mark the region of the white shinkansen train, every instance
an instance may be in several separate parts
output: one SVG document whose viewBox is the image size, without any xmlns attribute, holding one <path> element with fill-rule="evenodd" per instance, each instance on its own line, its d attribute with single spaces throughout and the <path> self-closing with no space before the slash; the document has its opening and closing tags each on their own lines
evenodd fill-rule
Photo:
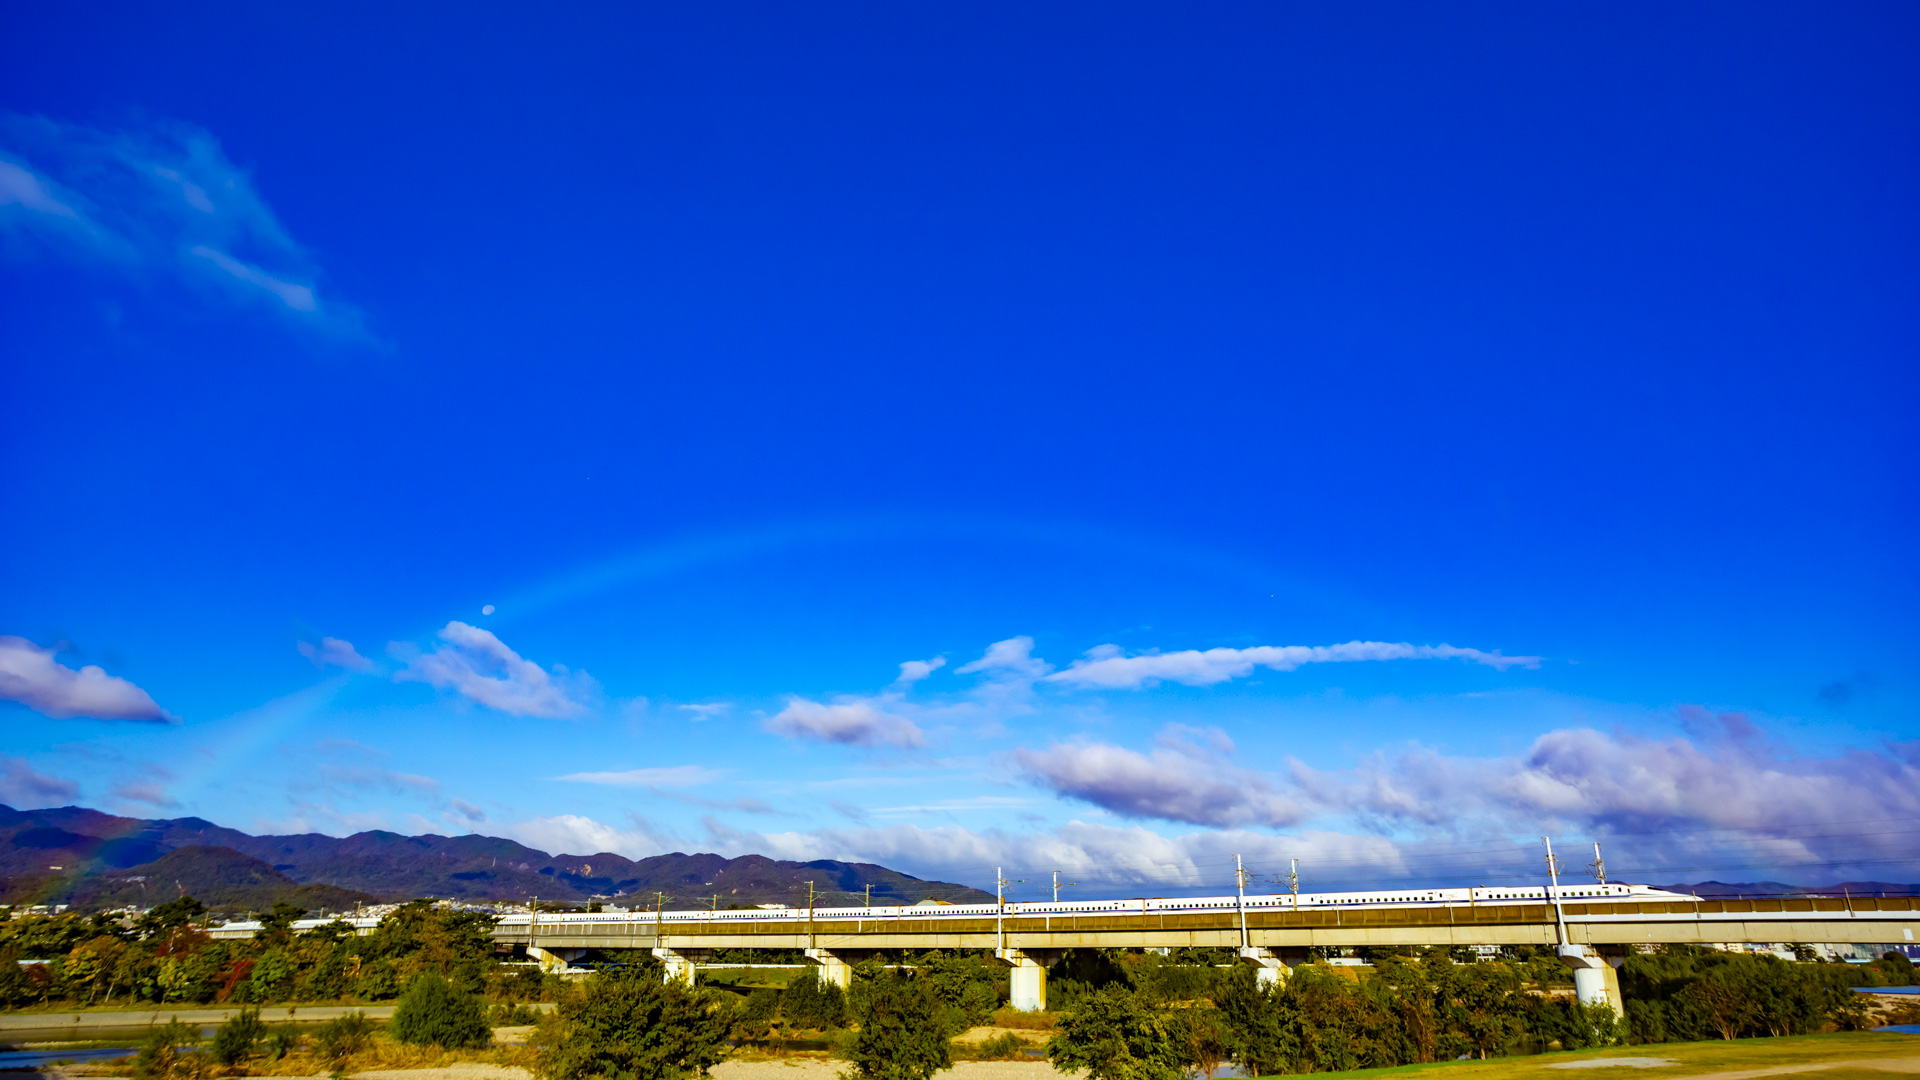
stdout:
<svg viewBox="0 0 1920 1080">
<path fill-rule="evenodd" d="M 766 908 L 723 910 L 693 909 L 582 914 L 538 914 L 539 925 L 665 921 L 669 922 L 806 921 L 871 921 L 903 919 L 966 919 L 1068 915 L 1106 916 L 1221 913 L 1237 912 L 1242 901 L 1235 895 L 1218 896 L 1065 901 L 1010 901 L 1003 905 L 926 903 L 890 906 L 817 908 Z M 1244 902 L 1247 912 L 1356 908 L 1440 906 L 1509 902 L 1545 902 L 1547 886 L 1518 886 L 1357 892 L 1247 895 Z M 1561 885 L 1555 891 L 1562 902 L 1628 901 L 1641 899 L 1690 900 L 1694 898 L 1640 884 Z M 503 927 L 526 926 L 530 916 L 523 912 L 505 915 L 498 924 Z"/>
<path fill-rule="evenodd" d="M 591 913 L 537 913 L 539 928 L 588 924 L 778 922 L 874 921 L 1054 916 L 1125 916 L 1129 915 L 1235 913 L 1242 903 L 1236 895 L 1217 896 L 1060 901 L 1010 901 L 1004 904 L 949 904 L 937 902 L 865 907 L 784 908 L 643 910 Z M 1248 913 L 1302 910 L 1390 908 L 1545 902 L 1549 889 L 1543 886 L 1491 886 L 1472 888 L 1391 890 L 1386 891 L 1248 895 L 1243 902 Z M 1695 900 L 1692 896 L 1634 884 L 1561 885 L 1554 891 L 1562 902 L 1616 902 L 1640 900 Z M 499 918 L 499 929 L 526 928 L 533 916 L 526 912 L 511 912 Z M 233 922 L 220 929 L 231 932 L 257 929 L 258 923 Z M 294 924 L 297 929 L 315 928 L 333 920 L 305 919 Z M 378 920 L 346 918 L 341 921 L 371 928 Z"/>
</svg>

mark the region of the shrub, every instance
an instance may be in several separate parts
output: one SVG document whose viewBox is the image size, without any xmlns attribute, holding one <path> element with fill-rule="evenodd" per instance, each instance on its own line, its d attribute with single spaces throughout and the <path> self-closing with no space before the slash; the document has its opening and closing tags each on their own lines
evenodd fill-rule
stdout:
<svg viewBox="0 0 1920 1080">
<path fill-rule="evenodd" d="M 537 1024 L 543 1013 L 528 1006 L 515 1003 L 502 1003 L 494 1007 L 489 1021 L 495 1026 L 524 1026 Z"/>
<path fill-rule="evenodd" d="M 675 1080 L 691 1071 L 703 1073 L 722 1058 L 733 1012 L 679 980 L 662 981 L 656 969 L 600 971 L 563 997 L 553 1015 L 543 1019 L 536 1041 L 541 1045 L 534 1072 L 548 1080 L 583 1080 L 590 1077 L 624 1080 Z"/>
<path fill-rule="evenodd" d="M 338 1060 L 365 1049 L 369 1044 L 376 1024 L 362 1012 L 357 1011 L 320 1024 L 314 1031 L 314 1039 L 317 1049 L 323 1058 L 330 1060 Z"/>
<path fill-rule="evenodd" d="M 769 1038 L 772 1022 L 778 1009 L 778 996 L 773 990 L 763 988 L 752 991 L 736 1014 L 733 1025 L 733 1034 L 736 1039 L 745 1042 L 759 1042 Z"/>
<path fill-rule="evenodd" d="M 298 1025 L 290 1022 L 275 1026 L 268 1037 L 269 1057 L 276 1060 L 286 1057 L 298 1049 L 302 1040 L 302 1034 Z"/>
<path fill-rule="evenodd" d="M 259 1044 L 267 1035 L 266 1025 L 261 1021 L 259 1009 L 243 1009 L 216 1030 L 210 1049 L 213 1057 L 220 1065 L 231 1066 L 239 1064 L 255 1053 Z"/>
<path fill-rule="evenodd" d="M 854 1067 L 854 1075 L 871 1080 L 928 1080 L 935 1072 L 952 1067 L 950 1043 L 937 1022 L 942 1005 L 932 989 L 920 980 L 897 972 L 883 972 L 864 982 L 856 1014 L 859 1030 L 845 1046 L 844 1054 Z"/>
<path fill-rule="evenodd" d="M 1006 1060 L 1020 1057 L 1023 1045 L 1020 1039 L 1011 1032 L 1006 1032 L 983 1041 L 977 1048 L 977 1053 L 980 1058 L 994 1060 Z"/>
<path fill-rule="evenodd" d="M 197 1080 L 206 1073 L 207 1058 L 192 1049 L 199 1041 L 196 1031 L 175 1018 L 166 1025 L 152 1030 L 143 1042 L 134 1062 L 133 1073 L 135 1080 Z"/>
<path fill-rule="evenodd" d="M 389 1025 L 389 1034 L 399 1042 L 416 1045 L 431 1044 L 449 1048 L 484 1047 L 491 1042 L 491 1033 L 480 998 L 476 995 L 460 992 L 443 975 L 427 972 L 416 975 L 401 997 Z"/>
</svg>

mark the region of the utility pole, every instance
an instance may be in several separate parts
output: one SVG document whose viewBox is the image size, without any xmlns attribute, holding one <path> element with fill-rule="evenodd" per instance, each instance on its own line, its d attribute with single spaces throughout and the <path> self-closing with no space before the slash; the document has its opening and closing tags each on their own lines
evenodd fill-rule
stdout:
<svg viewBox="0 0 1920 1080">
<path fill-rule="evenodd" d="M 1543 836 L 1542 840 L 1546 847 L 1546 859 L 1550 882 L 1549 891 L 1549 898 L 1555 913 L 1559 944 L 1563 945 L 1567 944 L 1567 936 L 1563 913 L 1558 892 L 1558 868 L 1557 859 L 1552 850 L 1550 837 Z"/>
<path fill-rule="evenodd" d="M 996 867 L 996 953 L 1004 952 L 1005 947 L 1004 926 L 1004 887 L 1008 882 L 1003 876 L 1003 867 Z"/>
<path fill-rule="evenodd" d="M 1241 855 L 1235 854 L 1237 902 L 1240 932 L 1240 947 L 1244 949 L 1250 947 L 1245 908 L 1245 895 L 1246 873 L 1243 866 Z"/>
<path fill-rule="evenodd" d="M 1059 891 L 1063 884 L 1070 886 L 1074 886 L 1078 883 L 1070 882 L 1061 883 L 1060 878 L 1062 871 L 1058 870 L 1052 872 L 1052 893 L 1053 901 L 1057 903 L 1060 900 Z"/>
<path fill-rule="evenodd" d="M 1594 858 L 1588 868 L 1599 884 L 1606 885 L 1606 868 L 1601 852 L 1601 844 L 1596 840 L 1593 844 L 1594 852 Z"/>
<path fill-rule="evenodd" d="M 1293 857 L 1290 861 L 1290 871 L 1288 877 L 1289 888 L 1292 895 L 1292 904 L 1293 910 L 1298 911 L 1299 880 L 1298 867 L 1298 859 Z"/>
<path fill-rule="evenodd" d="M 865 885 L 865 901 L 864 906 L 869 909 L 871 908 L 871 895 L 872 885 L 869 883 Z"/>
</svg>

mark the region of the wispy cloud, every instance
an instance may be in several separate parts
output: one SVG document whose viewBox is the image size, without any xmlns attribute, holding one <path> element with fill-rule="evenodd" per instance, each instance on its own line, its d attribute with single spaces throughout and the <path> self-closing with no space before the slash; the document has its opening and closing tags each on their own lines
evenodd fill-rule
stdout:
<svg viewBox="0 0 1920 1080">
<path fill-rule="evenodd" d="M 16 809 L 32 809 L 73 803 L 78 796 L 79 786 L 75 781 L 42 773 L 34 769 L 26 760 L 18 758 L 0 758 L 0 802 Z"/>
<path fill-rule="evenodd" d="M 372 661 L 357 653 L 353 645 L 345 640 L 324 636 L 317 645 L 303 640 L 296 644 L 297 651 L 317 667 L 337 666 L 347 670 L 359 672 L 371 672 L 375 666 Z"/>
<path fill-rule="evenodd" d="M 1098 646 L 1062 670 L 1043 677 L 1046 682 L 1107 689 L 1133 689 L 1165 681 L 1197 686 L 1211 685 L 1250 675 L 1258 666 L 1278 671 L 1291 671 L 1308 664 L 1419 659 L 1459 659 L 1503 670 L 1511 666 L 1536 667 L 1541 660 L 1538 656 L 1505 656 L 1498 652 L 1444 645 L 1356 641 L 1330 646 L 1259 646 L 1242 649 L 1220 648 L 1162 653 L 1127 654 L 1117 645 Z"/>
<path fill-rule="evenodd" d="M 646 787 L 690 787 L 710 783 L 724 776 L 726 772 L 700 766 L 684 765 L 669 767 L 642 768 L 622 771 L 579 772 L 556 777 L 555 780 L 617 786 Z"/>
<path fill-rule="evenodd" d="M 437 797 L 441 788 L 440 783 L 431 777 L 382 769 L 340 766 L 323 763 L 314 767 L 314 774 L 327 785 L 334 787 L 381 791 L 391 794 Z"/>
<path fill-rule="evenodd" d="M 47 716 L 62 719 L 80 717 L 107 720 L 178 723 L 179 719 L 158 706 L 146 691 L 122 678 L 109 675 L 100 667 L 89 665 L 76 670 L 57 663 L 54 650 L 41 648 L 21 637 L 0 635 L 0 700 L 13 700 Z"/>
<path fill-rule="evenodd" d="M 764 723 L 765 730 L 786 737 L 869 747 L 888 746 L 902 748 L 916 748 L 925 744 L 925 733 L 909 719 L 885 711 L 878 699 L 859 699 L 829 704 L 794 697 L 789 699 L 785 708 Z"/>
<path fill-rule="evenodd" d="M 257 303 L 305 326 L 337 336 L 364 337 L 360 315 L 354 307 L 320 295 L 318 265 L 304 247 L 293 240 L 256 189 L 251 176 L 229 160 L 212 134 L 187 124 L 161 123 L 110 130 L 10 114 L 0 116 L 0 230 L 31 239 L 44 252 L 141 278 L 163 275 L 241 303 Z"/>
<path fill-rule="evenodd" d="M 172 809 L 179 805 L 178 801 L 168 794 L 163 784 L 154 780 L 135 780 L 118 784 L 110 793 L 110 798 L 154 809 Z"/>
<path fill-rule="evenodd" d="M 489 631 L 453 620 L 437 635 L 448 644 L 424 656 L 410 643 L 392 643 L 388 652 L 407 666 L 393 676 L 395 681 L 420 681 L 441 689 L 451 689 L 480 704 L 512 715 L 551 718 L 575 718 L 588 712 L 587 700 L 597 693 L 597 684 L 584 672 L 572 672 L 556 663 L 550 672 L 520 656 Z"/>
</svg>

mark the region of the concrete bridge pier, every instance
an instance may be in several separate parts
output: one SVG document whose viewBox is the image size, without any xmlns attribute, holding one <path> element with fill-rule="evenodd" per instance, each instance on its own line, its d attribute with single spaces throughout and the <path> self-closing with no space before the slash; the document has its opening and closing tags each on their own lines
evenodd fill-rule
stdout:
<svg viewBox="0 0 1920 1080">
<path fill-rule="evenodd" d="M 554 973 L 564 973 L 572 970 L 571 961 L 581 958 L 589 950 L 583 949 L 560 949 L 550 950 L 529 944 L 526 951 L 528 957 L 539 964 L 543 972 Z"/>
<path fill-rule="evenodd" d="M 1289 969 L 1287 964 L 1268 947 L 1241 947 L 1238 951 L 1240 961 L 1255 967 L 1257 983 L 1262 987 L 1278 985 L 1286 979 Z"/>
<path fill-rule="evenodd" d="M 1563 944 L 1558 947 L 1558 955 L 1572 970 L 1577 998 L 1583 1004 L 1606 1004 L 1624 1020 L 1623 999 L 1614 963 L 1599 954 L 1591 945 Z"/>
<path fill-rule="evenodd" d="M 852 966 L 844 957 L 826 949 L 808 948 L 804 950 L 805 958 L 818 966 L 817 974 L 821 981 L 837 986 L 844 992 L 850 988 L 852 976 Z"/>
<path fill-rule="evenodd" d="M 1052 956 L 1037 951 L 1005 948 L 996 950 L 996 959 L 1011 965 L 1010 982 L 1010 1006 L 1017 1011 L 1044 1011 L 1046 1007 L 1046 971 Z"/>
<path fill-rule="evenodd" d="M 690 984 L 694 983 L 696 956 L 670 948 L 656 947 L 651 950 L 653 956 L 661 961 L 665 968 L 665 982 L 680 980 Z"/>
</svg>

